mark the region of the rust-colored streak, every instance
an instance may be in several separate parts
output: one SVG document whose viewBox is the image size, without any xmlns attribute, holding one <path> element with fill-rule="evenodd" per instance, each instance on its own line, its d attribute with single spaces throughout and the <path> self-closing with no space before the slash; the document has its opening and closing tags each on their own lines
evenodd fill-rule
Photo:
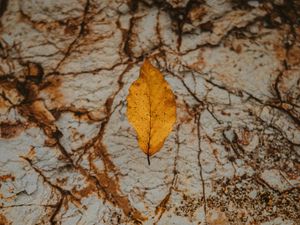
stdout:
<svg viewBox="0 0 300 225">
<path fill-rule="evenodd" d="M 79 190 L 74 187 L 73 189 L 72 187 L 72 194 L 77 197 L 80 198 L 84 198 L 92 194 L 92 193 L 96 193 L 97 192 L 97 188 L 95 184 L 92 182 L 88 182 L 86 187 L 83 188 Z"/>
<path fill-rule="evenodd" d="M 119 184 L 117 179 L 114 179 L 110 178 L 106 172 L 97 172 L 96 176 L 103 189 L 105 194 L 105 198 L 123 210 L 124 214 L 133 220 L 141 222 L 146 220 L 147 218 L 143 216 L 140 212 L 131 205 L 127 197 L 123 195 L 121 195 Z M 92 164 L 92 168 L 94 171 L 98 171 L 97 170 L 96 166 Z"/>
<path fill-rule="evenodd" d="M 2 182 L 6 182 L 4 181 L 10 180 L 14 181 L 15 179 L 15 177 L 14 176 L 10 174 L 8 174 L 0 176 L 0 181 Z"/>
<path fill-rule="evenodd" d="M 165 197 L 156 208 L 155 210 L 155 214 L 160 214 L 159 218 L 159 220 L 162 214 L 163 214 L 166 209 L 166 204 L 168 203 L 171 193 L 170 191 Z"/>
<path fill-rule="evenodd" d="M 32 114 L 33 115 L 34 115 L 37 120 L 43 122 L 44 124 L 48 124 L 54 122 L 55 120 L 55 118 L 53 116 L 47 109 L 42 101 L 34 101 L 29 107 Z"/>
<path fill-rule="evenodd" d="M 127 197 L 122 194 L 120 188 L 117 177 L 113 178 L 108 175 L 108 171 L 109 172 L 117 173 L 117 169 L 111 160 L 106 148 L 102 143 L 102 138 L 104 134 L 104 129 L 108 121 L 103 121 L 102 128 L 99 132 L 98 141 L 96 141 L 94 146 L 95 150 L 95 155 L 91 156 L 90 154 L 90 163 L 91 167 L 96 174 L 96 177 L 100 184 L 105 195 L 105 199 L 108 200 L 123 210 L 124 214 L 136 221 L 143 221 L 147 219 L 137 210 L 131 205 Z M 104 172 L 100 172 L 97 168 L 92 161 L 95 157 L 99 157 L 103 160 L 105 168 Z M 113 102 L 109 100 L 107 104 L 107 108 L 110 109 L 112 103 Z"/>
</svg>

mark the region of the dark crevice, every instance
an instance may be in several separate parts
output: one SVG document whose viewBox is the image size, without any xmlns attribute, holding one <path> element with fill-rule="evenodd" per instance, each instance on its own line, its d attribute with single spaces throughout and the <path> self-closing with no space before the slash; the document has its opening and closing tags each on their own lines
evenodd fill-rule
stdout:
<svg viewBox="0 0 300 225">
<path fill-rule="evenodd" d="M 8 5 L 9 0 L 1 0 L 0 3 L 0 17 L 2 17 L 2 16 L 6 10 Z"/>
</svg>

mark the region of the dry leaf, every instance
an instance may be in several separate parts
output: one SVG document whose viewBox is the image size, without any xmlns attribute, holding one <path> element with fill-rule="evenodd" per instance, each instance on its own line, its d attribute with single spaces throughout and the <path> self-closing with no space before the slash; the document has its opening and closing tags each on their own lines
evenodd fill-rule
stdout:
<svg viewBox="0 0 300 225">
<path fill-rule="evenodd" d="M 129 94 L 127 97 L 127 115 L 128 119 L 137 132 L 139 145 L 143 152 L 147 153 L 148 159 L 148 163 L 150 164 L 149 157 L 160 150 L 166 138 L 171 131 L 172 127 L 176 120 L 176 109 L 175 96 L 160 71 L 153 66 L 147 58 L 143 64 L 140 71 L 140 75 L 138 79 L 134 81 L 129 90 Z"/>
</svg>

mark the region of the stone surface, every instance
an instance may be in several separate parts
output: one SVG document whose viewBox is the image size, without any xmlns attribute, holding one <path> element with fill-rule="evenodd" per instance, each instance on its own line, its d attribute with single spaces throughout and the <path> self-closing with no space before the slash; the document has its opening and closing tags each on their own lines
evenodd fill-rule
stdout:
<svg viewBox="0 0 300 225">
<path fill-rule="evenodd" d="M 182 0 L 116 0 L 112 1 L 88 0 L 45 1 L 41 0 L 0 0 L 0 224 L 24 225 L 43 224 L 89 225 L 96 224 L 257 224 L 300 224 L 300 56 L 300 5 L 298 1 Z M 161 151 L 154 155 L 149 166 L 145 155 L 138 147 L 136 136 L 126 117 L 126 98 L 129 86 L 138 77 L 139 69 L 146 56 L 162 71 L 176 96 L 177 112 L 177 122 Z"/>
</svg>

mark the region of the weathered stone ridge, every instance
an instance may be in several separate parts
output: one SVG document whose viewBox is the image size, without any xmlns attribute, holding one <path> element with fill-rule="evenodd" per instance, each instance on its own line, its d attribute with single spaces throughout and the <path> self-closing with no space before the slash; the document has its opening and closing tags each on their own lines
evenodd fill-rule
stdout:
<svg viewBox="0 0 300 225">
<path fill-rule="evenodd" d="M 190 225 L 244 224 L 285 225 L 300 224 L 300 7 L 298 0 L 263 0 L 259 1 L 229 0 L 218 1 L 212 0 L 68 0 L 62 1 L 46 0 L 0 0 L 0 224 L 22 225 L 45 224 L 83 225 L 102 224 L 166 224 Z M 138 77 L 140 67 L 146 57 L 162 72 L 176 96 L 177 120 L 172 132 L 159 152 L 152 157 L 149 167 L 145 153 L 139 150 L 135 131 L 126 118 L 126 98 L 129 86 Z"/>
</svg>

